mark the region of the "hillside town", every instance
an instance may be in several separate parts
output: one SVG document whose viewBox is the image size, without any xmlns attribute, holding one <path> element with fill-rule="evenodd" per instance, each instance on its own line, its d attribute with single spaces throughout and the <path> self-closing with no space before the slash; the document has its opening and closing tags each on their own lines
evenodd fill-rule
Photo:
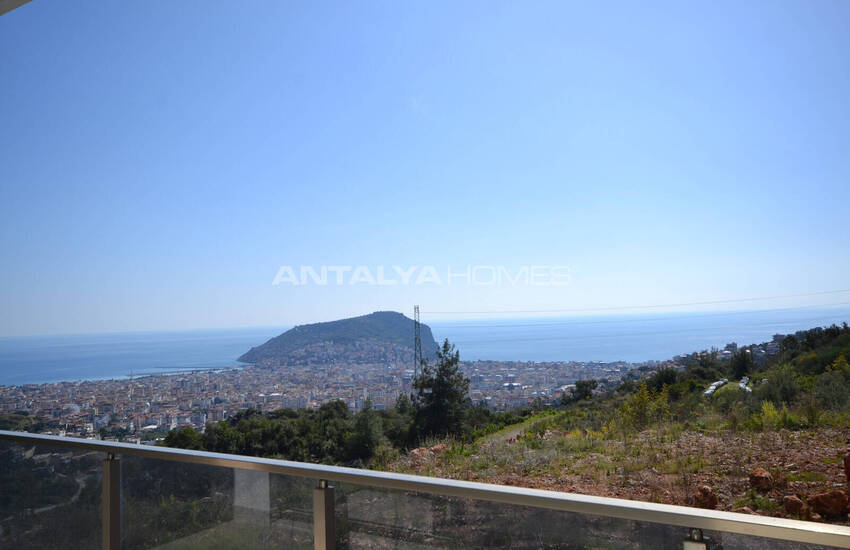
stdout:
<svg viewBox="0 0 850 550">
<path fill-rule="evenodd" d="M 22 412 L 44 419 L 51 432 L 70 436 L 115 438 L 131 441 L 152 440 L 171 429 L 187 426 L 202 430 L 207 422 L 223 420 L 241 410 L 255 408 L 264 412 L 284 408 L 317 408 L 328 401 L 343 400 L 353 412 L 359 410 L 368 398 L 377 410 L 391 406 L 402 393 L 411 392 L 414 372 L 410 365 L 356 364 L 325 366 L 248 367 L 173 374 L 150 375 L 124 379 L 68 382 L 14 386 L 0 386 L 0 413 Z M 559 399 L 572 383 L 581 378 L 616 380 L 637 365 L 626 363 L 590 363 L 568 362 L 549 363 L 479 361 L 462 365 L 471 382 L 470 393 L 474 403 L 500 410 L 530 405 L 536 399 L 547 401 Z"/>
<path fill-rule="evenodd" d="M 368 399 L 377 411 L 390 407 L 402 393 L 411 393 L 415 372 L 409 363 L 353 363 L 325 365 L 250 366 L 131 377 L 124 379 L 64 382 L 0 387 L 0 413 L 23 413 L 42 419 L 46 432 L 69 436 L 114 439 L 135 442 L 154 441 L 172 429 L 190 426 L 202 431 L 207 423 L 223 420 L 242 410 L 253 408 L 266 412 L 284 408 L 317 408 L 328 401 L 343 400 L 353 412 L 359 411 Z M 686 362 L 698 359 L 699 352 L 660 362 L 551 362 L 483 361 L 461 362 L 461 368 L 470 381 L 470 398 L 473 403 L 497 411 L 557 402 L 572 389 L 576 380 L 593 379 L 601 382 L 596 392 L 614 388 L 622 379 L 643 377 L 665 368 L 683 370 Z M 758 362 L 777 352 L 783 335 L 776 335 L 771 342 L 746 347 Z M 732 342 L 722 350 L 707 351 L 720 361 L 728 360 L 739 348 Z"/>
</svg>

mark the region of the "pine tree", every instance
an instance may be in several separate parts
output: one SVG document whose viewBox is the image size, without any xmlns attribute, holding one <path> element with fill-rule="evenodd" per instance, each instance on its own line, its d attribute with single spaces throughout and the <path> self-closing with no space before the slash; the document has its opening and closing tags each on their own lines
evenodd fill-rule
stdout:
<svg viewBox="0 0 850 550">
<path fill-rule="evenodd" d="M 372 457 L 382 438 L 382 431 L 379 418 L 372 406 L 371 401 L 367 399 L 362 409 L 355 417 L 354 428 L 351 443 L 351 456 L 358 459 L 367 460 Z"/>
<path fill-rule="evenodd" d="M 439 352 L 437 364 L 433 366 L 424 361 L 421 374 L 414 379 L 416 415 L 414 421 L 419 439 L 429 436 L 462 435 L 468 402 L 469 381 L 459 369 L 459 354 L 446 338 Z"/>
</svg>

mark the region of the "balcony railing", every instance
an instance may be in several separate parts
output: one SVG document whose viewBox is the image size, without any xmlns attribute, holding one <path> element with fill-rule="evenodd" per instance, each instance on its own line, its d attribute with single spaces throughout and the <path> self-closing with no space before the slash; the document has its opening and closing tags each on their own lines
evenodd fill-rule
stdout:
<svg viewBox="0 0 850 550">
<path fill-rule="evenodd" d="M 105 550 L 155 548 L 508 548 L 651 548 L 656 549 L 747 548 L 784 549 L 832 547 L 850 548 L 850 527 L 660 504 L 515 487 L 206 452 L 0 431 L 0 548 L 101 548 Z"/>
</svg>

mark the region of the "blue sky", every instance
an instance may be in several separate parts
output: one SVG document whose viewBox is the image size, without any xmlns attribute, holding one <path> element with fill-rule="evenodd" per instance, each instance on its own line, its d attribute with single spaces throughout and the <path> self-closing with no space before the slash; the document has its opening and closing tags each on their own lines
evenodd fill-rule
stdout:
<svg viewBox="0 0 850 550">
<path fill-rule="evenodd" d="M 793 294 L 850 288 L 850 247 L 847 240 L 850 170 L 850 3 L 840 1 L 613 3 L 208 2 L 76 3 L 36 0 L 0 18 L 0 335 L 288 325 L 388 309 L 410 312 L 416 302 L 427 312 L 598 308 Z M 435 285 L 271 285 L 281 265 L 452 266 L 570 266 L 570 285 L 554 287 Z M 745 307 L 849 301 L 846 294 L 739 305 Z"/>
</svg>

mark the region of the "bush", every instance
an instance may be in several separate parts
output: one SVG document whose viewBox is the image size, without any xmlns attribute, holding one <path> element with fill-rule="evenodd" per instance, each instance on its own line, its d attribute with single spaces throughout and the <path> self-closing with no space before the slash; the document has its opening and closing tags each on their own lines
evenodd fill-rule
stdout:
<svg viewBox="0 0 850 550">
<path fill-rule="evenodd" d="M 771 401 L 764 400 L 762 403 L 760 412 L 753 416 L 753 424 L 757 429 L 772 430 L 778 428 L 780 416 L 779 412 Z"/>
<path fill-rule="evenodd" d="M 815 397 L 823 408 L 835 411 L 841 410 L 847 403 L 850 396 L 850 389 L 842 372 L 838 371 L 830 371 L 816 377 L 814 388 Z"/>
<path fill-rule="evenodd" d="M 802 425 L 797 416 L 790 412 L 784 404 L 783 407 L 779 414 L 776 424 L 778 428 L 782 428 L 792 430 L 800 429 Z"/>
<path fill-rule="evenodd" d="M 800 391 L 800 386 L 794 375 L 793 368 L 789 365 L 783 365 L 772 372 L 768 377 L 768 382 L 757 387 L 755 394 L 758 401 L 769 401 L 776 405 L 784 404 L 792 404 Z"/>
<path fill-rule="evenodd" d="M 668 418 L 670 414 L 668 394 L 666 388 L 660 392 L 649 391 L 646 382 L 642 382 L 636 392 L 628 398 L 618 411 L 618 416 L 624 428 L 640 430 L 652 423 Z"/>
<path fill-rule="evenodd" d="M 724 414 L 728 413 L 736 404 L 743 400 L 743 392 L 736 387 L 717 392 L 713 404 L 717 411 Z"/>
</svg>

